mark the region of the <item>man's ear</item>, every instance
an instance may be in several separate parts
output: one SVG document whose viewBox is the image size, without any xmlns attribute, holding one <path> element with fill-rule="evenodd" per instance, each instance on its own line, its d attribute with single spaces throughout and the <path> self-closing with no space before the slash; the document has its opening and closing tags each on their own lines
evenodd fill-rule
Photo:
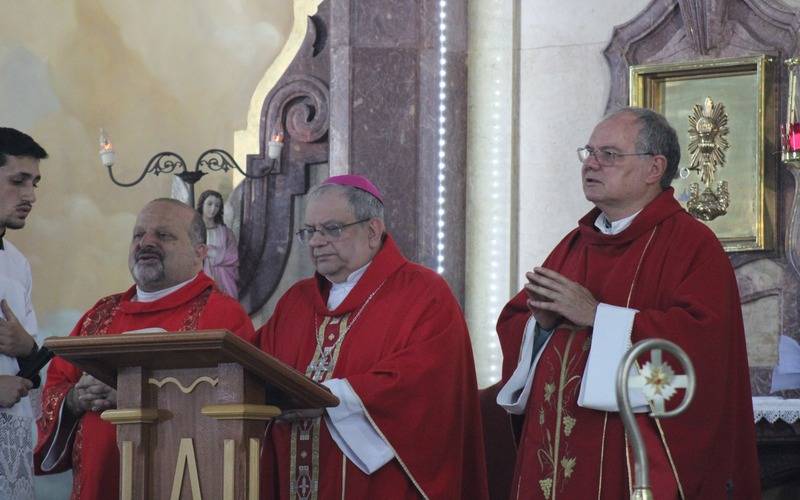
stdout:
<svg viewBox="0 0 800 500">
<path fill-rule="evenodd" d="M 660 183 L 661 180 L 667 167 L 667 161 L 665 156 L 661 155 L 654 155 L 650 164 L 647 168 L 646 176 L 645 180 L 647 184 L 655 184 Z"/>
<path fill-rule="evenodd" d="M 202 264 L 202 263 L 206 257 L 208 252 L 208 248 L 206 244 L 201 243 L 196 245 L 195 246 L 195 251 L 197 256 Z"/>
<path fill-rule="evenodd" d="M 382 237 L 385 232 L 385 225 L 383 221 L 379 219 L 374 218 L 369 221 L 367 226 L 368 234 L 369 245 L 371 249 L 379 248 L 382 243 Z"/>
</svg>

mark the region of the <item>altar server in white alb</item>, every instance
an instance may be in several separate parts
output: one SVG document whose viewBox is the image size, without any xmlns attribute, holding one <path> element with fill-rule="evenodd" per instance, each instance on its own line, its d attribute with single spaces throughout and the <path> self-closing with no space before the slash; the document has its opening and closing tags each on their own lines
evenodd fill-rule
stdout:
<svg viewBox="0 0 800 500">
<path fill-rule="evenodd" d="M 31 300 L 31 272 L 29 262 L 8 239 L 8 230 L 22 229 L 36 199 L 34 192 L 40 180 L 39 161 L 47 157 L 47 152 L 28 135 L 11 128 L 0 128 L 0 458 L 0 498 L 7 500 L 29 500 L 34 498 L 32 462 L 32 433 L 33 411 L 27 394 L 29 390 L 39 385 L 38 373 L 29 380 L 15 375 L 33 360 L 38 350 L 36 341 L 37 323 Z"/>
</svg>

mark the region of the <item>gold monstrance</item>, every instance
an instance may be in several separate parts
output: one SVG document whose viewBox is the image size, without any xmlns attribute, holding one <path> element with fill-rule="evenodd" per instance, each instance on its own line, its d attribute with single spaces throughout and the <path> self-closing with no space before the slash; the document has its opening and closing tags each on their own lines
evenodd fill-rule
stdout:
<svg viewBox="0 0 800 500">
<path fill-rule="evenodd" d="M 687 203 L 688 212 L 700 220 L 709 221 L 726 214 L 730 201 L 727 181 L 719 180 L 716 184 L 716 190 L 712 190 L 717 174 L 717 169 L 725 166 L 725 152 L 729 147 L 729 143 L 725 136 L 730 132 L 727 126 L 728 117 L 722 102 L 715 103 L 707 96 L 703 105 L 696 104 L 693 109 L 693 114 L 689 115 L 689 139 L 690 167 L 681 169 L 681 178 L 688 178 L 690 170 L 699 173 L 701 182 L 706 186 L 701 193 L 698 182 L 690 185 L 690 198 Z"/>
</svg>

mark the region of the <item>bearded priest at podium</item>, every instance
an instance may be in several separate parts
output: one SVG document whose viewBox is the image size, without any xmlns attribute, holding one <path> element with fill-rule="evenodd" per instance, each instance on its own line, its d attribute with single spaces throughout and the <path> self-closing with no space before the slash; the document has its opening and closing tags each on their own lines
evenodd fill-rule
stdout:
<svg viewBox="0 0 800 500">
<path fill-rule="evenodd" d="M 114 335 L 129 331 L 155 328 L 170 331 L 187 331 L 209 329 L 226 329 L 249 341 L 253 341 L 254 331 L 250 319 L 238 302 L 218 290 L 212 279 L 201 272 L 203 260 L 206 254 L 205 226 L 199 213 L 187 205 L 172 199 L 157 199 L 146 205 L 137 218 L 130 247 L 129 266 L 136 285 L 125 292 L 100 299 L 79 321 L 70 336 Z M 100 419 L 100 412 L 116 406 L 116 391 L 61 359 L 55 358 L 49 367 L 42 399 L 43 413 L 38 423 L 39 437 L 34 459 L 37 474 L 48 474 L 73 469 L 72 500 L 100 500 L 116 497 L 119 487 L 119 456 L 114 425 Z"/>
</svg>

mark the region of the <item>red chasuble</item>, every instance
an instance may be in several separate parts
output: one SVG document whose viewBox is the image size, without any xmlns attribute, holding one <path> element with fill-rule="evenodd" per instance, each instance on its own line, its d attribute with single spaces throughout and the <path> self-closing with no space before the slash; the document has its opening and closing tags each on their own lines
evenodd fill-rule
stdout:
<svg viewBox="0 0 800 500">
<path fill-rule="evenodd" d="M 655 199 L 618 235 L 603 235 L 593 227 L 600 212 L 595 208 L 579 221 L 579 227 L 566 236 L 543 264 L 588 288 L 599 302 L 636 309 L 631 341 L 635 342 L 647 338 L 665 338 L 684 348 L 695 366 L 698 388 L 689 410 L 677 417 L 658 421 L 639 415 L 650 459 L 655 498 L 754 499 L 760 496 L 753 416 L 745 342 L 738 288 L 732 268 L 714 233 L 679 207 L 670 187 Z M 556 329 L 539 362 L 526 410 L 513 485 L 512 499 L 627 499 L 633 468 L 631 452 L 626 453 L 626 440 L 619 415 L 577 407 L 577 399 L 591 342 L 592 329 L 578 329 L 562 324 Z M 517 364 L 523 331 L 530 314 L 522 291 L 506 306 L 497 324 L 504 355 L 504 379 L 508 379 Z M 683 391 L 678 392 L 671 407 L 681 399 Z M 678 363 L 670 358 L 669 364 L 680 371 Z"/>
<path fill-rule="evenodd" d="M 263 454 L 262 498 L 302 500 L 355 499 L 486 499 L 487 489 L 476 380 L 469 336 L 461 311 L 446 282 L 430 270 L 403 258 L 391 237 L 387 236 L 381 249 L 345 301 L 332 312 L 326 306 L 330 283 L 320 275 L 298 282 L 281 298 L 270 321 L 259 331 L 261 348 L 316 380 L 345 379 L 359 397 L 371 425 L 393 449 L 395 457 L 369 476 L 347 460 L 333 440 L 323 418 L 288 423 L 277 421 L 269 428 Z"/>
<path fill-rule="evenodd" d="M 119 457 L 114 426 L 100 419 L 99 412 L 86 411 L 74 427 L 61 414 L 64 398 L 83 373 L 64 359 L 56 358 L 50 364 L 42 397 L 42 416 L 37 423 L 39 435 L 34 457 L 36 474 L 56 473 L 72 468 L 74 477 L 71 500 L 100 500 L 117 497 L 119 488 Z M 250 319 L 237 301 L 218 291 L 212 280 L 201 272 L 191 283 L 161 299 L 151 302 L 134 302 L 135 286 L 123 293 L 103 298 L 80 319 L 70 336 L 114 335 L 127 331 L 156 327 L 171 331 L 182 331 L 212 329 L 227 329 L 249 342 L 254 342 L 254 331 Z M 46 472 L 42 470 L 43 461 L 55 438 L 59 441 L 55 448 L 65 451 L 47 456 Z"/>
</svg>

